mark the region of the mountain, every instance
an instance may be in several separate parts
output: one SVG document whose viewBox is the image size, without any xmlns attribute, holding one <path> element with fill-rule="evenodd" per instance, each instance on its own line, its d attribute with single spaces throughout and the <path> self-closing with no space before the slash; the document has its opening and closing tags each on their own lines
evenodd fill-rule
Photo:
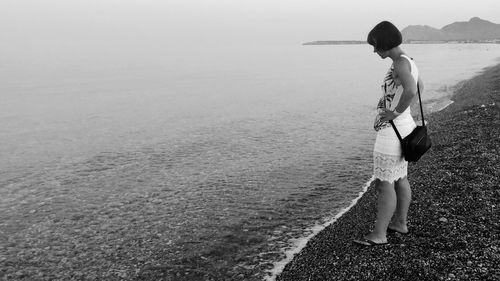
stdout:
<svg viewBox="0 0 500 281">
<path fill-rule="evenodd" d="M 500 24 L 493 23 L 489 21 L 481 19 L 477 17 L 473 17 L 469 21 L 463 22 L 457 22 L 447 25 L 440 29 L 425 25 L 411 25 L 401 30 L 404 43 L 444 43 L 448 42 L 479 43 L 500 43 Z M 344 41 L 336 40 L 330 40 L 326 41 L 317 41 L 304 43 L 303 45 L 324 45 L 365 44 L 367 41 L 352 40 Z"/>
<path fill-rule="evenodd" d="M 409 43 L 417 41 L 447 41 L 498 42 L 500 41 L 500 24 L 496 24 L 489 21 L 475 17 L 466 22 L 457 22 L 447 25 L 440 29 L 437 29 L 429 26 L 415 25 L 408 26 L 401 31 L 405 42 Z"/>
<path fill-rule="evenodd" d="M 417 40 L 428 41 L 437 41 L 441 40 L 448 39 L 448 35 L 444 31 L 425 25 L 426 26 L 418 25 L 413 25 L 415 26 L 410 26 L 406 28 L 401 31 L 405 42 Z"/>
</svg>

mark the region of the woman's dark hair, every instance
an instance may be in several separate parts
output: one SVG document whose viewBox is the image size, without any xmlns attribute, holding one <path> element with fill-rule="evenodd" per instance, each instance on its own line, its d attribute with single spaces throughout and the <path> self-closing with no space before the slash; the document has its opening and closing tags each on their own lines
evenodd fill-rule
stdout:
<svg viewBox="0 0 500 281">
<path fill-rule="evenodd" d="M 387 51 L 395 47 L 399 46 L 402 42 L 402 36 L 399 30 L 391 23 L 387 21 L 382 21 L 373 28 L 369 33 L 367 38 L 367 42 L 371 45 L 377 50 L 383 51 Z"/>
</svg>

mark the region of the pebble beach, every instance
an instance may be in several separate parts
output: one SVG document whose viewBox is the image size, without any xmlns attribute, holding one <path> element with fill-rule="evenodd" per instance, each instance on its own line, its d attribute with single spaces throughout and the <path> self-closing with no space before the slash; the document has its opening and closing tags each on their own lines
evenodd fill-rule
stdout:
<svg viewBox="0 0 500 281">
<path fill-rule="evenodd" d="M 347 149 L 341 138 L 322 133 L 335 130 L 328 118 L 333 110 L 328 101 L 318 107 L 318 112 L 287 113 L 282 123 L 275 123 L 277 109 L 272 107 L 266 122 L 256 125 L 260 119 L 199 131 L 195 138 L 185 142 L 184 134 L 179 135 L 180 142 L 165 142 L 156 140 L 144 141 L 148 134 L 135 139 L 141 145 L 108 151 L 105 146 L 76 158 L 67 143 L 85 145 L 87 138 L 104 139 L 113 144 L 121 144 L 91 130 L 110 132 L 112 120 L 103 117 L 81 135 L 52 124 L 51 117 L 45 120 L 59 135 L 48 134 L 51 141 L 63 136 L 70 138 L 20 154 L 11 148 L 31 148 L 22 142 L 30 128 L 21 126 L 5 136 L 25 136 L 11 140 L 2 148 L 14 157 L 48 153 L 53 145 L 65 158 L 44 166 L 36 161 L 19 169 L 3 162 L 0 204 L 0 280 L 143 280 L 202 281 L 307 280 L 499 280 L 498 205 L 498 158 L 500 65 L 472 79 L 458 84 L 454 103 L 444 110 L 426 117 L 435 146 L 419 163 L 410 166 L 410 180 L 414 190 L 414 201 L 410 211 L 410 236 L 389 236 L 390 246 L 363 249 L 352 244 L 352 240 L 369 232 L 375 217 L 375 192 L 370 185 L 370 139 L 360 137 L 362 150 Z M 488 50 L 489 46 L 467 45 L 477 64 L 483 66 L 498 50 Z M 452 67 L 457 78 L 447 85 L 456 84 L 462 68 L 471 73 L 479 69 L 471 59 Z M 300 242 L 300 251 L 282 272 L 282 266 L 293 254 L 279 251 L 288 249 L 287 239 Z M 302 237 L 303 230 L 323 217 L 336 215 L 334 222 L 307 229 L 319 234 Z M 449 44 L 440 49 L 441 54 L 451 54 L 449 58 L 463 56 L 463 46 Z M 290 103 L 311 110 L 316 106 L 307 99 Z M 361 194 L 346 211 L 338 212 L 347 201 Z M 78 114 L 60 115 L 72 118 L 89 113 L 85 109 Z M 125 129 L 131 126 L 120 118 L 119 109 L 116 116 Z M 427 74 L 436 81 L 446 80 L 444 76 Z M 17 123 L 7 118 L 8 128 L 15 128 Z M 300 97 L 301 87 L 289 85 Z M 297 50 L 297 55 L 306 61 L 310 58 Z M 272 86 L 277 78 L 271 75 L 267 80 Z M 78 136 L 86 136 L 79 142 L 69 140 Z M 334 148 L 347 154 L 337 154 L 330 151 Z M 149 118 L 140 125 L 148 129 Z M 429 77 L 427 87 L 430 94 L 432 81 Z M 357 108 L 371 110 L 371 104 Z M 38 101 L 43 99 L 34 86 Z M 72 127 L 77 124 L 71 120 L 65 123 Z M 316 73 L 331 73 L 319 68 Z M 130 96 L 121 101 L 134 101 Z M 49 105 L 40 102 L 41 109 Z M 325 60 L 318 52 L 319 61 Z"/>
<path fill-rule="evenodd" d="M 409 214 L 409 235 L 388 234 L 389 245 L 370 247 L 361 247 L 352 243 L 353 239 L 361 237 L 369 232 L 376 216 L 376 193 L 373 184 L 354 206 L 339 219 L 312 238 L 304 249 L 297 254 L 276 279 L 280 281 L 333 280 L 500 280 L 500 195 L 499 182 L 500 166 L 500 64 L 486 69 L 478 75 L 457 85 L 452 104 L 440 111 L 426 117 L 433 145 L 430 151 L 418 162 L 409 164 L 408 176 L 413 192 L 413 199 Z"/>
</svg>

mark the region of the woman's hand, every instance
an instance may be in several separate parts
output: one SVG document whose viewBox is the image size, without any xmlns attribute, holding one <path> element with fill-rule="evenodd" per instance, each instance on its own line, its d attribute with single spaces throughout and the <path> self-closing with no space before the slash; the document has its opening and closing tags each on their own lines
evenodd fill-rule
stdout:
<svg viewBox="0 0 500 281">
<path fill-rule="evenodd" d="M 394 120 L 400 114 L 396 114 L 395 111 L 393 111 L 386 109 L 381 109 L 381 112 L 379 113 L 381 122 L 382 121 L 387 121 Z"/>
</svg>

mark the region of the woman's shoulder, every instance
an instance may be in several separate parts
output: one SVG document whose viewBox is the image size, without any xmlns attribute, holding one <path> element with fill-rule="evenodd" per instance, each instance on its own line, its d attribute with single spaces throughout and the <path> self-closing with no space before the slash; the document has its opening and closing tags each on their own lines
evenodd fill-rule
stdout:
<svg viewBox="0 0 500 281">
<path fill-rule="evenodd" d="M 393 63 L 394 67 L 394 70 L 398 73 L 404 72 L 408 71 L 411 72 L 411 64 L 410 60 L 412 60 L 412 58 L 405 54 L 402 54 L 402 55 L 395 59 Z"/>
</svg>

